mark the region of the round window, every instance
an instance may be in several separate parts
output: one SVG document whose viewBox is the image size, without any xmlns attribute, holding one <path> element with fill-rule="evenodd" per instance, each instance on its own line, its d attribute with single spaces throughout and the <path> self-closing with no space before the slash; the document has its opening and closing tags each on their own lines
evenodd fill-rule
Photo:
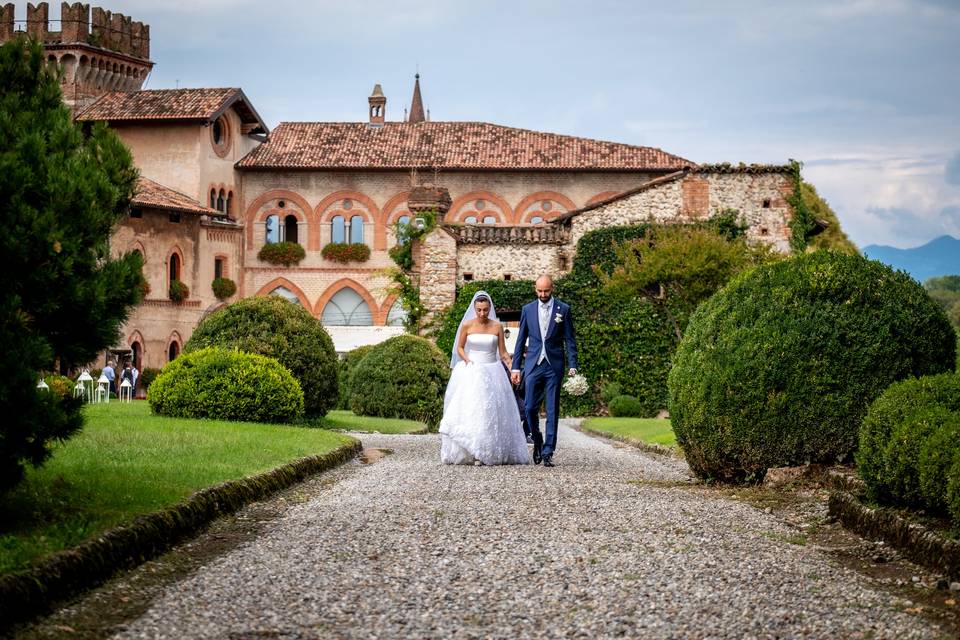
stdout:
<svg viewBox="0 0 960 640">
<path fill-rule="evenodd" d="M 230 130 L 228 121 L 225 116 L 221 116 L 211 125 L 211 141 L 214 149 L 218 156 L 225 157 L 229 151 L 230 143 Z"/>
</svg>

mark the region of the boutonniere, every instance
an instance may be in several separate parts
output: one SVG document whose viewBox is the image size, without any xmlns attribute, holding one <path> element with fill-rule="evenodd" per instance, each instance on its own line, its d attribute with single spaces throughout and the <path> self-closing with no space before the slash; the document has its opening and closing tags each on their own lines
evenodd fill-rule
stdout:
<svg viewBox="0 0 960 640">
<path fill-rule="evenodd" d="M 563 319 L 563 314 L 559 313 L 556 313 L 555 318 L 555 323 L 560 324 L 558 323 L 562 323 Z"/>
</svg>

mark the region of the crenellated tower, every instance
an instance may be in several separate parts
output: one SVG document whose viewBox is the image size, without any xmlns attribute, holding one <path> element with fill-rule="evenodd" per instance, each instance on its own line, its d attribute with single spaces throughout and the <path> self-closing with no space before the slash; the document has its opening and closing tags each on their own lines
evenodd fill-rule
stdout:
<svg viewBox="0 0 960 640">
<path fill-rule="evenodd" d="M 0 7 L 0 45 L 19 34 L 24 24 L 26 33 L 43 44 L 49 61 L 62 67 L 61 87 L 65 102 L 75 114 L 105 93 L 116 91 L 135 91 L 140 89 L 153 66 L 150 60 L 149 26 L 120 13 L 113 13 L 98 7 L 91 9 L 89 4 L 61 2 L 60 31 L 50 30 L 49 5 L 46 1 L 35 5 L 27 3 L 26 21 L 15 21 L 15 7 L 11 2 Z"/>
</svg>

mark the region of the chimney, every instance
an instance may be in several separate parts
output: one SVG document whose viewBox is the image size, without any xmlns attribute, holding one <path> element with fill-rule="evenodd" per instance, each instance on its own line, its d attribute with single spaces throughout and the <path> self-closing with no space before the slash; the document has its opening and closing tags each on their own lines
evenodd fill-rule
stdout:
<svg viewBox="0 0 960 640">
<path fill-rule="evenodd" d="M 385 116 L 386 98 L 384 95 L 380 84 L 376 84 L 371 94 L 368 98 L 369 112 L 369 127 L 382 127 L 385 122 Z"/>
</svg>

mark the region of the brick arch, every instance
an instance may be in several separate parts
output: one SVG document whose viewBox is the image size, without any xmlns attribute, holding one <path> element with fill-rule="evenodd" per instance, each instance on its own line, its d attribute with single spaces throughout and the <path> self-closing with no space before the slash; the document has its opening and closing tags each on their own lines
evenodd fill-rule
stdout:
<svg viewBox="0 0 960 640">
<path fill-rule="evenodd" d="M 178 359 L 183 354 L 184 342 L 178 330 L 173 330 L 169 335 L 164 347 L 164 357 L 169 362 L 169 350 L 170 344 L 175 342 L 178 346 L 177 355 Z"/>
<path fill-rule="evenodd" d="M 552 191 L 540 191 L 530 194 L 522 199 L 515 209 L 514 216 L 511 222 L 515 224 L 522 224 L 527 219 L 534 216 L 531 212 L 530 214 L 525 213 L 527 208 L 534 203 L 543 200 L 548 200 L 559 203 L 569 211 L 576 209 L 576 205 L 566 196 L 558 192 Z M 562 212 L 550 211 L 537 214 L 546 219 L 553 217 Z"/>
<path fill-rule="evenodd" d="M 370 197 L 362 193 L 351 190 L 340 190 L 327 195 L 314 209 L 314 221 L 319 222 L 328 222 L 333 216 L 328 210 L 338 201 L 349 198 L 362 204 L 366 209 L 368 215 L 364 215 L 364 221 L 374 223 L 374 249 L 385 249 L 385 232 L 382 246 L 377 245 L 377 227 L 381 226 L 380 221 L 381 216 L 380 209 Z M 320 249 L 320 224 L 315 224 L 310 236 L 310 242 L 315 244 L 316 248 Z M 352 208 L 348 213 L 354 215 Z M 360 215 L 364 213 L 358 210 Z"/>
<path fill-rule="evenodd" d="M 619 195 L 620 192 L 616 191 L 604 191 L 593 196 L 586 202 L 584 206 L 588 206 L 606 199 Z"/>
<path fill-rule="evenodd" d="M 141 356 L 145 352 L 146 346 L 146 342 L 142 334 L 139 330 L 135 330 L 129 334 L 127 338 L 127 345 L 131 345 L 135 342 L 139 342 L 141 346 Z"/>
<path fill-rule="evenodd" d="M 164 260 L 165 278 L 167 289 L 169 289 L 170 283 L 170 257 L 175 254 L 177 255 L 180 261 L 180 281 L 186 283 L 185 279 L 186 266 L 184 258 L 184 253 L 177 243 L 166 251 Z M 192 285 L 188 284 L 189 288 Z"/>
<path fill-rule="evenodd" d="M 307 297 L 300 287 L 284 277 L 276 277 L 258 290 L 255 295 L 258 296 L 267 296 L 275 289 L 281 286 L 289 290 L 296 295 L 302 307 L 308 311 L 312 308 Z"/>
<path fill-rule="evenodd" d="M 246 223 L 246 231 L 247 249 L 254 249 L 254 223 L 258 210 L 267 202 L 274 199 L 283 199 L 291 201 L 299 207 L 307 216 L 313 209 L 306 200 L 298 194 L 292 191 L 281 189 L 275 189 L 266 192 L 257 197 L 246 210 L 244 217 Z M 308 239 L 311 235 L 309 232 L 311 225 L 308 219 Z M 310 245 L 308 249 L 315 249 L 320 248 Z"/>
<path fill-rule="evenodd" d="M 135 240 L 130 243 L 127 250 L 128 252 L 139 251 L 142 257 L 143 263 L 145 267 L 147 259 L 147 254 L 144 246 L 139 240 Z"/>
<path fill-rule="evenodd" d="M 379 312 L 381 320 L 380 324 L 386 325 L 387 320 L 390 309 L 399 298 L 398 294 L 390 294 L 379 307 Z"/>
<path fill-rule="evenodd" d="M 501 223 L 507 223 L 511 221 L 513 217 L 513 210 L 506 201 L 500 196 L 492 192 L 480 190 L 467 193 L 456 198 L 451 205 L 449 211 L 449 215 L 444 219 L 454 222 L 461 222 L 465 212 L 462 210 L 464 205 L 478 199 L 483 199 L 495 203 L 500 209 L 500 214 L 496 216 L 499 218 Z M 485 209 L 482 215 L 488 215 Z"/>
<path fill-rule="evenodd" d="M 363 285 L 350 278 L 342 278 L 329 286 L 320 297 L 314 307 L 313 313 L 318 319 L 322 317 L 323 310 L 326 305 L 334 295 L 344 288 L 351 288 L 362 297 L 369 307 L 374 325 L 379 326 L 383 326 L 385 316 L 373 297 Z"/>
</svg>

